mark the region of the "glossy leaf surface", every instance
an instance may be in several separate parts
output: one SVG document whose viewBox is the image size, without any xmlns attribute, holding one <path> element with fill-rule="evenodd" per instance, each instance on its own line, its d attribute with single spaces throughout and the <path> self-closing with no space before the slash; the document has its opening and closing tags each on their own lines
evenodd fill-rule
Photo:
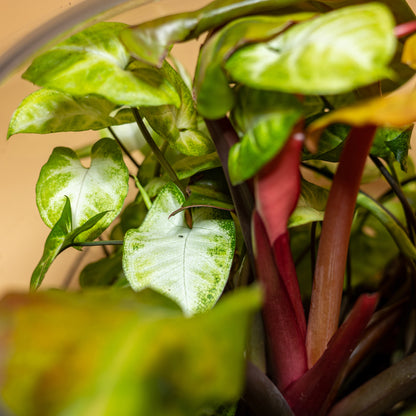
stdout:
<svg viewBox="0 0 416 416">
<path fill-rule="evenodd" d="M 270 89 L 293 93 L 312 94 L 334 94 L 348 91 L 393 75 L 387 67 L 394 54 L 396 46 L 396 39 L 393 33 L 394 22 L 389 10 L 384 6 L 375 2 L 362 5 L 348 7 L 330 12 L 309 21 L 299 23 L 268 42 L 247 46 L 239 50 L 230 57 L 225 66 L 234 80 L 255 88 Z"/>
<path fill-rule="evenodd" d="M 109 126 L 131 123 L 133 119 L 131 112 L 122 111 L 113 116 L 112 113 L 118 107 L 106 99 L 97 96 L 73 97 L 65 93 L 45 88 L 34 92 L 24 99 L 13 115 L 8 130 L 8 137 L 18 133 L 38 133 L 42 134 L 67 131 L 99 130 Z"/>
<path fill-rule="evenodd" d="M 238 103 L 232 114 L 235 123 L 243 133 L 241 140 L 230 149 L 228 166 L 231 182 L 237 184 L 253 176 L 282 149 L 294 127 L 301 117 L 303 112 L 301 104 L 296 97 L 292 95 L 242 88 L 238 94 Z"/>
<path fill-rule="evenodd" d="M 71 226 L 73 230 L 81 226 L 97 214 L 107 212 L 103 218 L 86 232 L 77 237 L 77 241 L 84 241 L 98 237 L 111 223 L 120 211 L 128 190 L 128 171 L 117 143 L 113 140 L 108 138 L 99 140 L 93 147 L 91 157 L 91 165 L 88 169 L 83 166 L 74 152 L 68 148 L 59 147 L 54 149 L 48 161 L 42 168 L 36 187 L 36 199 L 41 218 L 49 227 L 53 227 L 60 217 L 67 196 L 70 200 L 72 212 L 72 221 Z"/>
<path fill-rule="evenodd" d="M 184 211 L 170 217 L 172 213 L 180 208 L 185 200 L 183 195 L 175 185 L 171 183 L 164 187 L 154 202 L 143 224 L 137 229 L 128 230 L 125 237 L 123 261 L 124 272 L 134 290 L 140 290 L 146 287 L 152 288 L 172 298 L 181 305 L 186 314 L 192 314 L 210 309 L 220 297 L 228 277 L 234 252 L 235 242 L 235 226 L 229 214 L 222 211 L 205 208 L 200 208 L 193 211 L 193 224 L 191 229 L 187 226 Z"/>
<path fill-rule="evenodd" d="M 310 13 L 301 13 L 292 15 L 276 16 L 257 16 L 242 18 L 232 22 L 208 39 L 200 51 L 194 83 L 198 110 L 205 118 L 214 119 L 222 117 L 234 106 L 236 100 L 234 92 L 229 86 L 229 81 L 223 66 L 230 55 L 238 49 L 247 44 L 268 40 L 284 30 L 295 22 L 311 18 L 316 14 Z"/>
<path fill-rule="evenodd" d="M 156 66 L 161 66 L 164 59 L 174 43 L 196 38 L 204 32 L 227 23 L 235 18 L 250 14 L 258 14 L 278 9 L 298 2 L 298 0 L 216 0 L 204 7 L 195 11 L 167 16 L 151 21 L 143 23 L 122 32 L 121 39 L 138 59 Z"/>
<path fill-rule="evenodd" d="M 83 96 L 93 94 L 103 96 L 115 104 L 136 106 L 141 105 L 159 105 L 169 103 L 179 106 L 179 99 L 173 87 L 163 79 L 154 68 L 148 67 L 135 74 L 126 69 L 131 57 L 117 36 L 127 25 L 119 23 L 99 23 L 78 33 L 36 58 L 23 75 L 24 78 L 40 86 L 58 90 L 76 96 Z"/>
<path fill-rule="evenodd" d="M 80 416 L 94 415 L 157 416 L 174 415 L 195 416 L 203 408 L 237 400 L 241 393 L 245 363 L 244 351 L 249 319 L 260 303 L 259 290 L 243 290 L 224 299 L 213 311 L 187 320 L 183 317 L 179 308 L 170 300 L 149 290 L 136 294 L 128 290 L 91 290 L 80 293 L 46 292 L 29 295 L 9 295 L 0 302 L 0 322 L 2 346 L 1 372 L 8 375 L 1 380 L 0 387 L 3 398 L 14 414 L 29 416 L 42 414 L 46 416 L 61 414 Z"/>
<path fill-rule="evenodd" d="M 173 85 L 180 99 L 180 105 L 178 109 L 173 105 L 166 105 L 154 107 L 140 107 L 140 113 L 146 118 L 153 130 L 166 140 L 177 150 L 184 154 L 192 156 L 199 156 L 208 154 L 215 150 L 214 146 L 207 132 L 202 130 L 198 122 L 198 116 L 192 96 L 191 92 L 183 80 L 169 64 L 165 62 L 161 68 L 160 72 L 171 85 Z"/>
</svg>

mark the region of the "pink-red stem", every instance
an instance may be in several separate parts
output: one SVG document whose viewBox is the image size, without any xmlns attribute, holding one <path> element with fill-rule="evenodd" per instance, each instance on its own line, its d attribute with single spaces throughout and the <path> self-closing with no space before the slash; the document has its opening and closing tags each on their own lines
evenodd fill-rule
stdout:
<svg viewBox="0 0 416 416">
<path fill-rule="evenodd" d="M 347 138 L 332 185 L 329 195 L 323 223 L 316 264 L 306 341 L 309 368 L 311 368 L 324 352 L 329 341 L 338 328 L 339 317 L 350 233 L 358 191 L 367 156 L 369 152 L 376 129 L 375 125 L 374 126 L 354 127 Z"/>
</svg>

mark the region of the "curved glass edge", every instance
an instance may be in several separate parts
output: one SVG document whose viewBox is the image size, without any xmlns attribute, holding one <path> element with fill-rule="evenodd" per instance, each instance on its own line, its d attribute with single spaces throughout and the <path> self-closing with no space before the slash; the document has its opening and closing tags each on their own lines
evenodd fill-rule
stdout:
<svg viewBox="0 0 416 416">
<path fill-rule="evenodd" d="M 86 0 L 55 17 L 9 48 L 5 53 L 0 56 L 0 83 L 3 82 L 36 54 L 58 42 L 63 38 L 66 37 L 95 23 L 148 3 L 154 2 L 159 0 Z"/>
</svg>

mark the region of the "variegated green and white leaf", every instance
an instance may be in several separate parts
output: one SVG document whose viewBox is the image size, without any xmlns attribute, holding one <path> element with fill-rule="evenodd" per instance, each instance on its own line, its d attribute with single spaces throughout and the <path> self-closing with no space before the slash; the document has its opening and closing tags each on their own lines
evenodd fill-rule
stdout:
<svg viewBox="0 0 416 416">
<path fill-rule="evenodd" d="M 123 266 L 125 275 L 133 289 L 138 290 L 149 287 L 162 293 L 178 302 L 188 315 L 210 309 L 220 297 L 228 277 L 234 253 L 235 243 L 235 224 L 228 213 L 214 209 L 202 208 L 193 210 L 193 225 L 191 230 L 187 225 L 184 211 L 170 217 L 171 213 L 179 209 L 185 200 L 183 195 L 176 185 L 169 183 L 160 192 L 142 225 L 137 229 L 131 229 L 126 234 L 124 243 Z"/>
<path fill-rule="evenodd" d="M 142 67 L 141 71 L 133 72 L 127 69 L 131 58 L 125 47 L 119 39 L 119 33 L 128 26 L 120 23 L 101 22 L 74 35 L 36 58 L 23 75 L 24 78 L 40 86 L 58 90 L 76 96 L 83 96 L 93 94 L 103 96 L 115 104 L 135 106 L 142 105 L 154 105 L 171 104 L 179 106 L 179 98 L 174 88 L 159 73 L 157 69 L 150 67 Z"/>
<path fill-rule="evenodd" d="M 358 87 L 370 84 L 384 78 L 392 76 L 392 71 L 387 67 L 395 52 L 397 41 L 393 32 L 394 20 L 388 7 L 377 3 L 368 3 L 335 10 L 308 21 L 297 24 L 268 42 L 251 45 L 240 49 L 230 57 L 225 66 L 234 80 L 255 88 L 276 90 L 293 93 L 314 94 L 334 94 L 353 90 Z"/>
<path fill-rule="evenodd" d="M 129 174 L 118 145 L 114 140 L 106 138 L 100 140 L 93 146 L 91 154 L 91 165 L 88 169 L 83 166 L 73 150 L 68 148 L 60 147 L 54 149 L 48 161 L 42 168 L 36 188 L 36 199 L 41 218 L 49 227 L 53 227 L 60 217 L 64 206 L 66 197 L 70 199 L 72 211 L 72 231 L 81 226 L 96 215 L 103 212 L 109 211 L 96 225 L 77 237 L 77 241 L 83 241 L 96 238 L 108 227 L 121 210 L 125 198 L 127 194 Z"/>
<path fill-rule="evenodd" d="M 37 133 L 41 134 L 70 131 L 98 130 L 110 126 L 131 123 L 134 119 L 131 111 L 122 111 L 118 112 L 113 116 L 113 112 L 119 107 L 102 97 L 92 95 L 81 97 L 74 97 L 70 95 L 59 91 L 44 88 L 34 92 L 25 98 L 14 113 L 10 122 L 8 132 L 8 137 L 18 133 Z"/>
<path fill-rule="evenodd" d="M 198 116 L 191 92 L 179 74 L 165 61 L 160 71 L 168 82 L 174 86 L 180 98 L 181 103 L 178 109 L 173 105 L 164 105 L 156 107 L 141 107 L 141 114 L 146 118 L 152 129 L 170 143 L 175 149 L 184 154 L 192 156 L 199 156 L 209 154 L 215 150 L 214 145 L 206 129 L 205 124 L 199 123 Z"/>
</svg>

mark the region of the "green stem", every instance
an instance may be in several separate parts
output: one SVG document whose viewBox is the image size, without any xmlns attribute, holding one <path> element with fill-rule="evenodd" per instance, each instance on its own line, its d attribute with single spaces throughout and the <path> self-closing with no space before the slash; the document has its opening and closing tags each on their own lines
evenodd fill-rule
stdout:
<svg viewBox="0 0 416 416">
<path fill-rule="evenodd" d="M 147 129 L 137 108 L 132 108 L 132 111 L 137 124 L 143 135 L 146 141 L 160 164 L 165 170 L 168 174 L 173 182 L 175 183 L 185 196 L 187 195 L 186 188 L 180 181 L 172 167 L 163 154 L 157 145 L 154 141 L 151 135 Z"/>
<path fill-rule="evenodd" d="M 408 234 L 411 241 L 414 242 L 414 234 L 413 234 L 416 230 L 416 219 L 413 210 L 408 201 L 400 186 L 399 182 L 389 173 L 387 169 L 377 157 L 370 155 L 370 158 L 389 184 L 395 194 L 399 200 L 403 208 L 405 215 L 408 230 Z"/>
<path fill-rule="evenodd" d="M 131 175 L 135 182 L 136 187 L 138 188 L 145 204 L 148 211 L 152 207 L 152 203 L 149 196 L 142 185 L 141 184 L 139 180 L 136 175 Z"/>
<path fill-rule="evenodd" d="M 131 154 L 118 137 L 110 125 L 108 128 L 108 129 L 120 147 L 126 155 L 139 170 L 140 168 L 140 164 L 135 160 Z"/>
<path fill-rule="evenodd" d="M 70 245 L 80 247 L 87 246 L 98 246 L 117 245 L 123 245 L 123 240 L 103 240 L 101 241 L 81 242 L 75 242 Z"/>
</svg>

